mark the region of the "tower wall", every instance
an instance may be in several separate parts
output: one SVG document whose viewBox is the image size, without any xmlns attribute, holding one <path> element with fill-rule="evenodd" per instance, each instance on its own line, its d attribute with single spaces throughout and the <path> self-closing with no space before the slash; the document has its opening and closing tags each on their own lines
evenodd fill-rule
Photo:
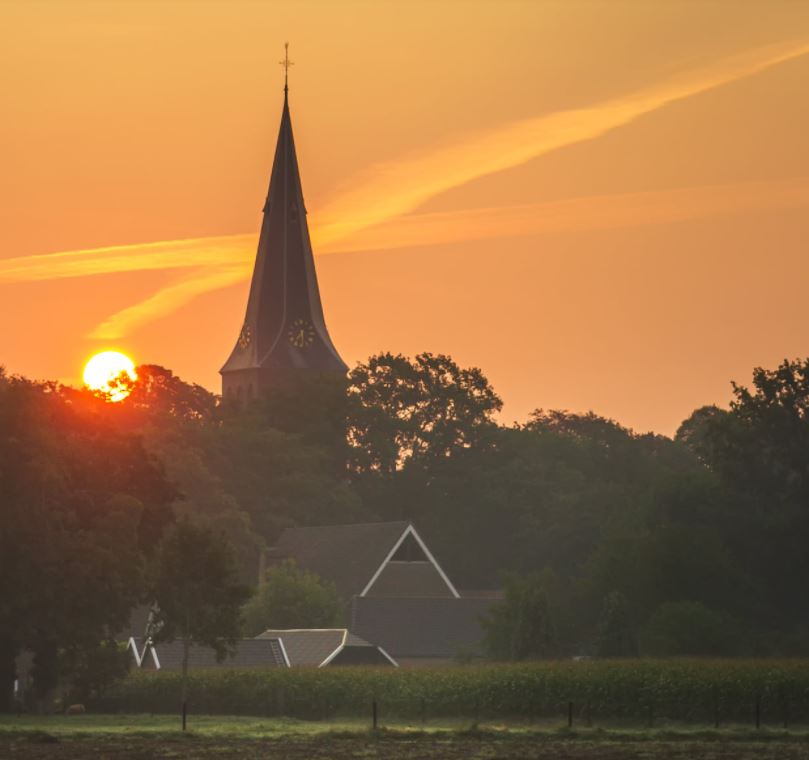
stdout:
<svg viewBox="0 0 809 760">
<path fill-rule="evenodd" d="M 259 369 L 248 369 L 222 373 L 222 396 L 226 403 L 246 403 L 258 397 L 261 391 L 261 374 Z"/>
</svg>

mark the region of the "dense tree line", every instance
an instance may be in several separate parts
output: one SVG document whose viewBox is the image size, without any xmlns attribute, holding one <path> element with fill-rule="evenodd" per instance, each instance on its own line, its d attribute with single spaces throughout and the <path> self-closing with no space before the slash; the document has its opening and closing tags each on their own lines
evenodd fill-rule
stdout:
<svg viewBox="0 0 809 760">
<path fill-rule="evenodd" d="M 175 494 L 157 461 L 148 456 L 139 437 L 130 434 L 111 418 L 105 403 L 86 394 L 0 375 L 0 590 L 0 707 L 8 708 L 15 656 L 25 649 L 33 654 L 33 668 L 38 696 L 43 696 L 55 686 L 62 665 L 86 658 L 86 653 L 103 645 L 127 622 L 132 607 L 139 602 L 143 587 L 144 560 L 171 519 L 170 503 Z"/>
<path fill-rule="evenodd" d="M 130 397 L 115 405 L 87 392 L 0 374 L 0 600 L 0 676 L 6 683 L 21 647 L 34 652 L 43 690 L 53 683 L 57 651 L 79 653 L 112 637 L 147 591 L 144 572 L 166 526 L 179 517 L 225 534 L 236 548 L 243 582 L 255 583 L 260 547 L 272 543 L 287 525 L 398 519 L 414 520 L 460 588 L 510 588 L 502 616 L 523 620 L 514 610 L 526 599 L 544 654 L 724 653 L 803 654 L 809 641 L 809 611 L 799 602 L 809 577 L 809 556 L 804 547 L 809 521 L 809 361 L 786 361 L 774 370 L 756 369 L 751 387 L 734 385 L 731 407 L 696 409 L 673 438 L 636 433 L 600 416 L 539 409 L 525 423 L 506 427 L 496 420 L 502 402 L 480 370 L 461 368 L 448 356 L 380 354 L 357 366 L 347 378 L 303 377 L 283 383 L 246 407 L 222 405 L 214 395 L 156 366 L 140 366 Z M 513 639 L 492 623 L 499 651 L 534 656 L 524 626 Z"/>
</svg>

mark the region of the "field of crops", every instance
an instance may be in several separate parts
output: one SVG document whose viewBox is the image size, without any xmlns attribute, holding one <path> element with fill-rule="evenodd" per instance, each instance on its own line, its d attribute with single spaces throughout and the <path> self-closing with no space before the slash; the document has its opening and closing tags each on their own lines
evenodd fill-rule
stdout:
<svg viewBox="0 0 809 760">
<path fill-rule="evenodd" d="M 191 674 L 189 706 L 196 713 L 315 719 L 370 716 L 372 701 L 376 701 L 381 725 L 387 719 L 427 720 L 452 716 L 475 722 L 497 719 L 531 720 L 570 717 L 576 725 L 596 724 L 600 721 L 629 720 L 654 725 L 665 719 L 710 725 L 735 724 L 780 726 L 809 724 L 809 660 L 588 660 L 469 666 L 435 669 L 405 669 L 337 668 L 260 671 L 222 670 Z M 136 713 L 174 713 L 178 709 L 180 682 L 178 674 L 138 672 L 110 690 L 90 708 L 103 712 Z"/>
</svg>

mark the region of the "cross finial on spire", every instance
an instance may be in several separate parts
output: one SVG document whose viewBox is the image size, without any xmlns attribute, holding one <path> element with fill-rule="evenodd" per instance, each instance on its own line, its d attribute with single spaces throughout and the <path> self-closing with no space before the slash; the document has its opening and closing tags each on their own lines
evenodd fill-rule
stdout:
<svg viewBox="0 0 809 760">
<path fill-rule="evenodd" d="M 283 60 L 278 63 L 284 67 L 285 76 L 285 80 L 284 89 L 285 95 L 288 91 L 288 71 L 290 66 L 294 65 L 293 61 L 289 60 L 288 51 L 289 43 L 285 41 L 285 56 Z"/>
</svg>

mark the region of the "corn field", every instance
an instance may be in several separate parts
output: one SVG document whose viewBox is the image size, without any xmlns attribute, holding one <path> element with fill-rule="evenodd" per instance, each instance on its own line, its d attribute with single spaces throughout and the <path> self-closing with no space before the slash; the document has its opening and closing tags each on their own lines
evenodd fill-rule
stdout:
<svg viewBox="0 0 809 760">
<path fill-rule="evenodd" d="M 778 725 L 809 724 L 809 660 L 616 660 L 550 661 L 416 669 L 338 668 L 275 670 L 211 670 L 190 674 L 189 704 L 195 713 L 319 719 L 371 715 L 371 704 L 375 702 L 383 719 L 467 718 L 471 720 L 565 718 L 577 722 L 622 719 L 652 722 L 663 719 L 709 724 L 758 722 Z M 111 688 L 91 706 L 96 711 L 130 713 L 173 713 L 179 708 L 180 674 L 137 672 Z"/>
</svg>

